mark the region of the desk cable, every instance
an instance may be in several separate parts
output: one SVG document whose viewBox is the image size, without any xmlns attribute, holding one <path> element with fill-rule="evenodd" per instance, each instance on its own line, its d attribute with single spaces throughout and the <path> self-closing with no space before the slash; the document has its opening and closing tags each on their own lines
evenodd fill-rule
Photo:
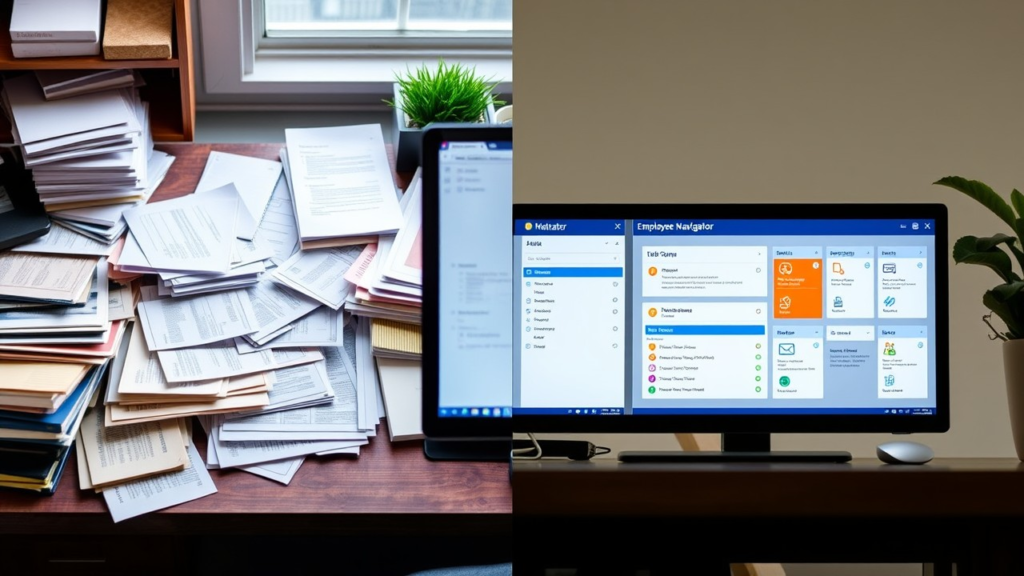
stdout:
<svg viewBox="0 0 1024 576">
<path fill-rule="evenodd" d="M 566 458 L 579 461 L 589 460 L 596 456 L 610 453 L 610 447 L 596 446 L 590 442 L 586 441 L 556 440 L 537 440 L 533 433 L 528 433 L 529 445 L 515 448 L 517 441 L 513 441 L 512 460 L 537 460 L 543 458 Z M 521 440 L 517 442 L 521 444 L 525 442 Z"/>
</svg>

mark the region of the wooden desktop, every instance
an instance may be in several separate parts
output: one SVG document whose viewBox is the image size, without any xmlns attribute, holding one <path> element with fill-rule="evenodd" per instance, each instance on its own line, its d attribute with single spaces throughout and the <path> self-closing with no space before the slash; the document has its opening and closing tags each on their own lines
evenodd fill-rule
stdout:
<svg viewBox="0 0 1024 576">
<path fill-rule="evenodd" d="M 1024 499 L 1019 497 L 1024 481 L 1024 464 L 1014 459 L 938 459 L 924 466 L 888 466 L 874 459 L 856 459 L 849 464 L 620 464 L 613 460 L 585 462 L 517 462 L 514 470 L 515 534 L 530 534 L 531 558 L 517 558 L 517 574 L 539 573 L 540 567 L 597 563 L 601 566 L 676 567 L 685 575 L 687 566 L 696 562 L 708 575 L 707 565 L 746 562 L 882 562 L 935 563 L 935 574 L 951 574 L 951 565 L 956 562 L 958 575 L 1024 574 Z M 565 547 L 564 534 L 594 543 L 593 550 Z"/>
<path fill-rule="evenodd" d="M 439 558 L 452 557 L 456 550 L 435 550 L 445 542 L 476 542 L 498 554 L 507 552 L 512 533 L 512 496 L 507 463 L 429 462 L 423 455 L 421 442 L 389 443 L 386 421 L 359 457 L 309 457 L 288 487 L 239 470 L 211 470 L 217 494 L 114 525 L 101 495 L 79 490 L 75 457 L 70 460 L 55 496 L 49 497 L 11 491 L 0 492 L 0 565 L 51 571 L 75 566 L 75 575 L 89 574 L 88 565 L 102 573 L 137 573 L 143 561 L 148 573 L 174 573 L 195 568 L 195 563 L 205 560 L 189 553 L 204 538 L 247 537 L 240 545 L 264 542 L 254 536 L 295 536 L 338 537 L 336 545 L 359 545 L 359 538 L 369 538 L 361 547 L 404 541 L 405 556 L 416 541 L 429 542 Z M 156 147 L 177 158 L 151 202 L 187 195 L 194 190 L 211 150 L 275 159 L 284 144 L 163 144 Z M 195 441 L 205 460 L 206 437 L 196 425 Z M 380 558 L 381 565 L 403 565 L 401 555 Z M 396 183 L 405 188 L 410 174 L 396 174 Z M 473 557 L 463 548 L 458 549 L 458 558 Z M 125 546 L 126 538 L 140 541 L 138 546 Z M 393 149 L 387 148 L 393 166 Z"/>
</svg>

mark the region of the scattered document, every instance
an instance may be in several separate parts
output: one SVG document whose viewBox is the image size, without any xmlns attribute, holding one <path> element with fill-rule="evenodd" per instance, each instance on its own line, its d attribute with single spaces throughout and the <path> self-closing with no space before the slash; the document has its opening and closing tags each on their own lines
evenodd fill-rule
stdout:
<svg viewBox="0 0 1024 576">
<path fill-rule="evenodd" d="M 258 343 L 264 342 L 277 331 L 309 314 L 321 306 L 321 302 L 302 293 L 278 283 L 269 280 L 265 280 L 252 287 L 247 289 L 246 293 L 259 324 L 259 330 L 249 335 L 249 339 Z"/>
<path fill-rule="evenodd" d="M 198 273 L 225 273 L 230 269 L 231 251 L 234 244 L 234 217 L 240 204 L 239 196 L 233 185 L 229 184 L 202 194 L 185 196 L 171 200 L 138 206 L 125 212 L 124 216 L 135 239 L 148 261 L 150 266 L 161 271 L 180 271 Z"/>
<path fill-rule="evenodd" d="M 305 460 L 305 456 L 295 458 L 282 460 L 274 462 L 269 462 L 256 465 L 239 467 L 240 469 L 262 477 L 270 479 L 285 485 L 289 484 Z"/>
<path fill-rule="evenodd" d="M 245 291 L 231 291 L 172 299 L 142 300 L 138 306 L 139 318 L 149 351 L 157 351 L 198 346 L 252 333 L 258 330 L 259 324 Z"/>
<path fill-rule="evenodd" d="M 47 253 L 52 254 L 106 257 L 113 251 L 114 246 L 104 242 L 100 242 L 72 231 L 62 226 L 52 226 L 48 234 L 30 242 L 15 247 L 10 250 L 14 252 Z"/>
<path fill-rule="evenodd" d="M 289 330 L 280 335 L 274 337 L 262 345 L 256 346 L 249 341 L 253 337 L 236 338 L 235 343 L 240 353 L 246 354 L 268 349 L 324 346 L 335 347 L 343 345 L 343 335 L 344 327 L 347 321 L 347 316 L 342 310 L 334 310 L 322 306 L 293 323 Z"/>
<path fill-rule="evenodd" d="M 157 355 L 167 381 L 172 383 L 198 381 L 233 377 L 270 371 L 290 366 L 315 362 L 323 359 L 323 355 L 317 348 L 267 351 L 241 355 L 232 342 L 221 342 L 216 344 L 201 347 L 159 351 Z"/>
<path fill-rule="evenodd" d="M 201 194 L 228 184 L 233 184 L 241 198 L 245 210 L 239 211 L 236 221 L 235 233 L 240 238 L 252 240 L 258 224 L 262 219 L 268 204 L 282 174 L 281 162 L 220 152 L 211 151 L 205 168 L 195 192 Z"/>
<path fill-rule="evenodd" d="M 285 130 L 294 204 L 299 235 L 302 241 L 397 232 L 403 221 L 395 193 L 395 186 L 385 148 L 380 125 L 360 125 L 347 127 L 292 129 Z"/>
<path fill-rule="evenodd" d="M 188 463 L 187 449 L 183 442 L 179 421 L 174 420 L 117 427 L 104 427 L 102 421 L 102 411 L 90 411 L 84 418 L 81 428 L 81 436 L 92 486 L 99 488 L 171 471 L 183 470 Z"/>
<path fill-rule="evenodd" d="M 216 488 L 194 444 L 188 449 L 190 465 L 184 470 L 139 480 L 104 490 L 103 494 L 114 522 L 119 522 L 123 520 L 197 499 L 216 493 Z"/>
<path fill-rule="evenodd" d="M 300 249 L 299 241 L 291 195 L 286 178 L 281 178 L 278 182 L 252 240 L 262 245 L 270 247 L 273 252 L 272 260 L 276 265 L 280 265 Z"/>
<path fill-rule="evenodd" d="M 335 310 L 339 309 L 344 303 L 347 296 L 352 289 L 352 284 L 343 277 L 362 251 L 362 247 L 339 247 L 298 252 L 275 271 L 275 277 L 288 286 L 313 298 Z"/>
</svg>

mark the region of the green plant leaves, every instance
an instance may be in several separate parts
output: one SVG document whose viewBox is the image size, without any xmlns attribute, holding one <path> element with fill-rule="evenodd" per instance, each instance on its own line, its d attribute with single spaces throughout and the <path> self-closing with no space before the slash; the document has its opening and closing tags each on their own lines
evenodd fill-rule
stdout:
<svg viewBox="0 0 1024 576">
<path fill-rule="evenodd" d="M 993 237 L 980 239 L 973 236 L 966 236 L 961 238 L 954 244 L 953 257 L 957 263 L 974 264 L 988 267 L 995 271 L 1006 283 L 1021 280 L 1013 271 L 1011 259 L 1005 252 L 998 248 L 998 244 L 1008 241 Z M 1011 241 L 1015 239 L 1005 236 Z"/>
<path fill-rule="evenodd" d="M 458 63 L 449 65 L 440 59 L 435 71 L 425 65 L 414 70 L 407 69 L 405 76 L 395 75 L 400 92 L 400 101 L 384 101 L 408 115 L 412 126 L 421 128 L 433 122 L 463 122 L 476 123 L 482 120 L 489 105 L 501 105 L 505 102 L 494 99 L 493 90 L 497 83 L 476 75 L 475 69 Z"/>
<path fill-rule="evenodd" d="M 1011 201 L 1013 205 L 1017 212 L 1017 216 L 1024 218 L 1024 195 L 1016 189 L 1013 189 L 1011 193 Z M 1018 234 L 1020 231 L 1018 228 Z"/>
<path fill-rule="evenodd" d="M 1024 292 L 1020 291 L 1024 287 L 1024 283 L 1018 282 L 1015 289 L 1013 284 L 1001 285 L 985 293 L 982 300 L 983 304 L 1001 319 L 1006 325 L 1009 331 L 1004 335 L 1008 338 L 1015 339 L 1024 337 Z"/>
<path fill-rule="evenodd" d="M 949 176 L 938 180 L 934 184 L 950 187 L 967 195 L 984 205 L 1012 228 L 1016 233 L 1016 216 L 1007 202 L 987 185 L 979 181 L 966 179 L 956 176 Z"/>
</svg>

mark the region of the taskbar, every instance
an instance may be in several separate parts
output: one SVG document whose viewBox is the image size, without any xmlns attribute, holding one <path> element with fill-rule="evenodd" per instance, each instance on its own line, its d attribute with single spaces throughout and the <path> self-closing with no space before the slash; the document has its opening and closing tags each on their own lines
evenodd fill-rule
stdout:
<svg viewBox="0 0 1024 576">
<path fill-rule="evenodd" d="M 912 407 L 905 408 L 634 408 L 630 415 L 732 415 L 755 416 L 795 415 L 833 415 L 934 416 L 936 412 L 935 408 Z M 551 416 L 555 415 L 572 416 L 627 415 L 624 408 L 596 408 L 592 407 L 570 408 L 518 408 L 513 408 L 513 414 L 521 416 Z"/>
<path fill-rule="evenodd" d="M 512 415 L 512 407 L 442 407 L 438 409 L 438 416 L 445 418 L 456 417 L 485 418 L 510 418 Z"/>
</svg>

